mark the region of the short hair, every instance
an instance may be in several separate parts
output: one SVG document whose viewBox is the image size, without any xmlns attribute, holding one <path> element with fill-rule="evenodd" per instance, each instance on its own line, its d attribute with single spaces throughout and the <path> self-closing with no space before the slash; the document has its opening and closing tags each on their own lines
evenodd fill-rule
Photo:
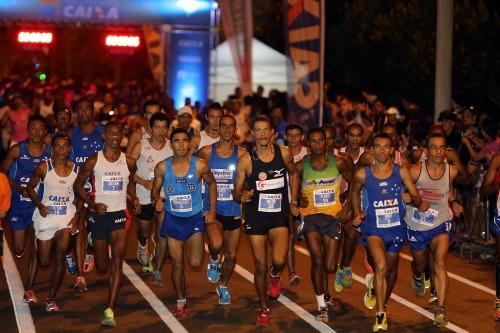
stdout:
<svg viewBox="0 0 500 333">
<path fill-rule="evenodd" d="M 217 102 L 211 103 L 207 110 L 206 115 L 208 116 L 210 112 L 210 110 L 214 110 L 219 111 L 222 113 L 223 113 L 223 110 L 221 104 Z"/>
<path fill-rule="evenodd" d="M 252 127 L 250 128 L 254 129 L 257 122 L 267 122 L 273 130 L 274 128 L 274 126 L 270 118 L 264 115 L 262 115 L 253 119 L 252 123 Z"/>
<path fill-rule="evenodd" d="M 385 128 L 386 128 L 390 127 L 394 129 L 397 134 L 399 134 L 399 131 L 397 126 L 392 124 L 384 124 L 381 129 L 381 132 L 383 132 Z"/>
<path fill-rule="evenodd" d="M 435 124 L 430 127 L 428 132 L 429 134 L 434 133 L 434 131 L 438 130 L 443 133 L 445 132 L 442 126 L 443 125 L 437 124 Z"/>
<path fill-rule="evenodd" d="M 188 131 L 182 128 L 178 127 L 179 128 L 175 128 L 170 135 L 170 141 L 172 141 L 175 135 L 180 134 L 178 133 L 183 133 L 187 135 L 189 139 L 190 142 L 191 138 Z"/>
<path fill-rule="evenodd" d="M 455 114 L 452 112 L 448 110 L 444 110 L 446 111 L 442 111 L 439 115 L 438 120 L 441 121 L 447 120 L 451 121 L 456 122 L 457 119 Z"/>
<path fill-rule="evenodd" d="M 446 138 L 443 134 L 439 133 L 432 133 L 428 136 L 427 141 L 427 145 L 428 147 L 431 138 L 442 138 L 445 142 L 446 144 Z"/>
<path fill-rule="evenodd" d="M 149 124 L 151 128 L 152 128 L 155 122 L 158 121 L 163 121 L 167 122 L 167 126 L 168 124 L 168 117 L 166 114 L 159 112 L 160 113 L 155 113 L 150 119 Z"/>
<path fill-rule="evenodd" d="M 34 115 L 29 117 L 27 126 L 28 130 L 32 122 L 37 121 L 38 121 L 42 122 L 45 127 L 47 127 L 46 119 L 42 116 L 37 114 Z"/>
<path fill-rule="evenodd" d="M 326 135 L 326 131 L 328 130 L 332 130 L 334 134 L 335 137 L 337 131 L 335 127 L 336 126 L 334 126 L 330 124 L 326 124 L 322 127 L 324 130 Z"/>
<path fill-rule="evenodd" d="M 375 135 L 372 140 L 372 146 L 376 145 L 375 144 L 375 140 L 378 139 L 388 139 L 390 142 L 392 147 L 393 143 L 392 137 L 385 133 L 379 133 Z"/>
<path fill-rule="evenodd" d="M 65 134 L 61 133 L 57 133 L 59 134 L 54 135 L 51 140 L 51 143 L 52 147 L 54 145 L 56 140 L 60 138 L 66 139 L 71 147 L 71 140 L 69 136 Z"/>
<path fill-rule="evenodd" d="M 154 99 L 149 99 L 151 100 L 147 100 L 143 105 L 142 110 L 143 114 L 146 114 L 146 111 L 148 107 L 153 106 L 158 106 L 160 109 L 161 111 L 161 105 L 159 101 Z"/>
<path fill-rule="evenodd" d="M 301 134 L 303 134 L 303 130 L 302 127 L 296 124 L 292 124 L 288 125 L 285 129 L 285 133 L 288 133 L 288 131 L 293 130 L 299 130 Z"/>
<path fill-rule="evenodd" d="M 317 133 L 322 133 L 326 140 L 326 132 L 324 128 L 322 127 L 314 127 L 310 129 L 307 134 L 307 139 L 309 140 L 312 134 Z"/>
<path fill-rule="evenodd" d="M 232 119 L 232 120 L 236 126 L 237 122 L 236 119 L 233 115 L 229 114 L 226 114 L 222 115 L 222 116 L 219 121 L 219 125 L 220 123 L 224 118 L 228 118 Z"/>
<path fill-rule="evenodd" d="M 350 124 L 346 127 L 346 135 L 348 134 L 351 129 L 356 128 L 360 130 L 361 131 L 361 135 L 363 135 L 364 131 L 364 129 L 362 125 L 358 123 L 354 122 Z"/>
<path fill-rule="evenodd" d="M 123 129 L 123 127 L 118 122 L 114 121 L 110 121 L 105 124 L 104 129 L 103 131 L 105 132 L 109 130 L 109 128 L 114 127 L 112 126 L 116 126 L 119 127 L 122 131 Z"/>
<path fill-rule="evenodd" d="M 86 96 L 82 96 L 77 102 L 76 107 L 77 111 L 79 107 L 82 104 L 87 103 L 92 111 L 94 111 L 94 104 L 90 98 Z"/>
<path fill-rule="evenodd" d="M 57 117 L 59 113 L 67 112 L 70 116 L 71 118 L 72 113 L 71 109 L 69 107 L 65 106 L 62 107 L 58 108 L 57 108 L 54 113 L 54 116 Z"/>
</svg>

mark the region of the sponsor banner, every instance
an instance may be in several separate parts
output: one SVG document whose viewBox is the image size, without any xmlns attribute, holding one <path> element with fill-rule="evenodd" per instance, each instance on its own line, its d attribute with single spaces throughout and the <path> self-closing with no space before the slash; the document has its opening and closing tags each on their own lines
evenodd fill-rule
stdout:
<svg viewBox="0 0 500 333">
<path fill-rule="evenodd" d="M 152 73 L 155 80 L 159 83 L 161 87 L 164 87 L 164 78 L 165 62 L 164 58 L 165 52 L 165 40 L 163 37 L 164 35 L 161 30 L 161 26 L 157 25 L 143 25 L 143 34 L 148 56 L 148 60 L 150 67 Z"/>
</svg>

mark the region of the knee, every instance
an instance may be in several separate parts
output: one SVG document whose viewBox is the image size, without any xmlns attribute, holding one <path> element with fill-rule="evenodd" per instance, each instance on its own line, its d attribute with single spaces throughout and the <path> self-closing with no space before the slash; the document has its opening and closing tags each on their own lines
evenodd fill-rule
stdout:
<svg viewBox="0 0 500 333">
<path fill-rule="evenodd" d="M 446 261 L 444 260 L 436 260 L 434 263 L 434 270 L 436 274 L 438 274 L 446 272 L 447 267 L 446 265 Z"/>
<path fill-rule="evenodd" d="M 236 263 L 236 256 L 233 254 L 225 253 L 224 256 L 224 263 L 228 264 L 226 265 L 234 266 Z"/>
<path fill-rule="evenodd" d="M 375 268 L 374 266 L 376 273 L 377 273 L 385 275 L 387 272 L 387 267 L 386 263 L 382 262 L 378 262 L 376 263 L 375 264 Z"/>
<path fill-rule="evenodd" d="M 266 273 L 268 268 L 265 262 L 256 262 L 255 265 L 256 273 L 261 273 L 265 274 Z"/>
<path fill-rule="evenodd" d="M 190 261 L 190 266 L 194 268 L 198 268 L 202 266 L 203 262 L 203 258 L 191 258 Z"/>
</svg>

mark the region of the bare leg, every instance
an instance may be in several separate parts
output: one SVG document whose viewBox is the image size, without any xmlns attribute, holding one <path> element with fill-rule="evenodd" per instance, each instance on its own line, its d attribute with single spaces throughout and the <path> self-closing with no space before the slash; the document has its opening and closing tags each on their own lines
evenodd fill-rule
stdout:
<svg viewBox="0 0 500 333">
<path fill-rule="evenodd" d="M 384 307 L 387 290 L 387 286 L 386 275 L 387 269 L 385 247 L 383 240 L 377 236 L 368 236 L 368 249 L 374 262 L 374 284 L 376 300 L 376 304 L 377 312 L 379 313 L 384 311 Z"/>
<path fill-rule="evenodd" d="M 70 230 L 66 228 L 58 231 L 55 235 L 55 244 L 54 249 L 55 253 L 52 267 L 51 278 L 51 283 L 49 293 L 49 298 L 55 298 L 64 276 L 65 266 L 65 256 L 69 242 L 70 236 L 69 234 Z"/>
<path fill-rule="evenodd" d="M 127 241 L 126 235 L 126 231 L 122 229 L 113 231 L 110 236 L 111 254 L 111 260 L 110 264 L 111 270 L 110 284 L 110 288 L 108 300 L 108 308 L 113 309 L 116 303 L 117 298 L 121 284 L 122 276 L 123 258 L 126 247 Z"/>
<path fill-rule="evenodd" d="M 224 261 L 222 267 L 222 277 L 220 285 L 226 287 L 230 278 L 234 270 L 236 263 L 236 251 L 239 243 L 240 237 L 240 228 L 233 230 L 228 230 L 224 232 L 224 247 L 223 251 L 224 257 Z"/>
</svg>

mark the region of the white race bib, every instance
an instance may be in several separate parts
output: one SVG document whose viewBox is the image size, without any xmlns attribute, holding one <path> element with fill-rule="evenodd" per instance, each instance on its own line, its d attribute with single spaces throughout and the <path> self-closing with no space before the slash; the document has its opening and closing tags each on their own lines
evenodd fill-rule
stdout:
<svg viewBox="0 0 500 333">
<path fill-rule="evenodd" d="M 413 213 L 412 220 L 418 223 L 429 226 L 433 226 L 437 218 L 438 212 L 437 210 L 431 209 L 429 208 L 426 212 L 422 212 L 415 208 L 414 210 L 413 208 Z"/>
<path fill-rule="evenodd" d="M 233 184 L 225 184 L 221 183 L 223 184 L 217 184 L 217 200 L 222 201 L 232 201 L 233 197 L 232 192 L 234 188 Z"/>
<path fill-rule="evenodd" d="M 67 215 L 67 206 L 65 205 L 48 205 L 47 207 L 50 215 L 56 215 L 60 216 L 63 215 Z"/>
<path fill-rule="evenodd" d="M 260 194 L 259 195 L 259 200 L 258 211 L 263 212 L 280 212 L 281 210 L 282 195 L 281 193 L 275 194 L 268 194 L 262 193 Z"/>
<path fill-rule="evenodd" d="M 319 189 L 313 191 L 314 202 L 314 206 L 317 207 L 322 207 L 329 206 L 335 203 L 335 193 L 334 189 Z"/>
<path fill-rule="evenodd" d="M 102 176 L 102 187 L 103 193 L 110 193 L 121 192 L 123 189 L 123 183 L 124 185 L 123 177 L 119 176 Z"/>
<path fill-rule="evenodd" d="M 377 228 L 388 228 L 397 226 L 401 225 L 400 219 L 399 216 L 399 208 L 397 207 L 392 207 L 390 208 L 385 208 L 375 209 L 376 218 L 376 222 Z"/>
<path fill-rule="evenodd" d="M 186 195 L 173 195 L 169 196 L 171 211 L 176 212 L 191 212 L 192 210 L 192 198 L 190 194 Z"/>
</svg>

